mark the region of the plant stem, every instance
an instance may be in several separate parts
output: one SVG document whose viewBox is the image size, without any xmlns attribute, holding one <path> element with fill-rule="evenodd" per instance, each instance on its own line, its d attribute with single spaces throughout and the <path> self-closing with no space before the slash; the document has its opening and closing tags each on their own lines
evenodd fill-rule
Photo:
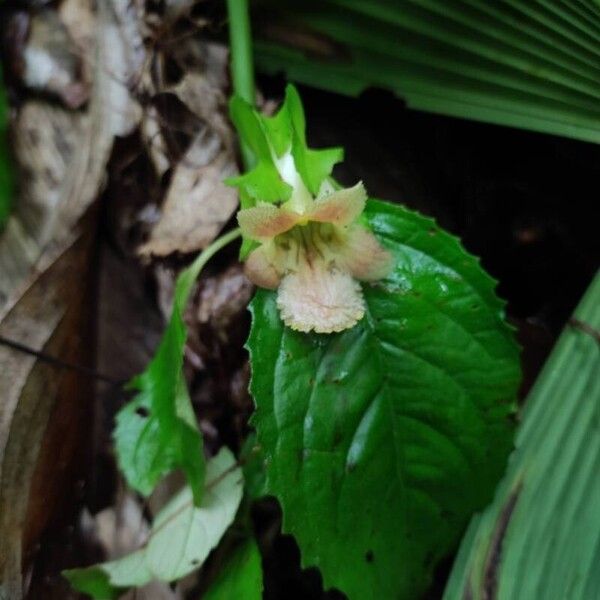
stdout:
<svg viewBox="0 0 600 600">
<path fill-rule="evenodd" d="M 231 51 L 231 68 L 234 92 L 253 106 L 255 102 L 255 91 L 253 59 L 248 0 L 227 0 L 227 6 L 229 18 L 230 43 Z M 252 152 L 243 142 L 241 146 L 243 160 L 245 168 L 249 169 L 254 163 L 254 157 Z"/>
<path fill-rule="evenodd" d="M 175 297 L 182 311 L 187 303 L 191 290 L 195 281 L 203 268 L 210 259 L 220 250 L 225 246 L 236 239 L 241 236 L 241 228 L 235 228 L 217 239 L 200 253 L 193 263 L 180 274 L 176 282 Z"/>
</svg>

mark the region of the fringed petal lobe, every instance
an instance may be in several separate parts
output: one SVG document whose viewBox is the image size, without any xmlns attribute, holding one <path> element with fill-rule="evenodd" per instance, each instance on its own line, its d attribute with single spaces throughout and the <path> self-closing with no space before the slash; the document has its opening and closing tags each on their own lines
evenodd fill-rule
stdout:
<svg viewBox="0 0 600 600">
<path fill-rule="evenodd" d="M 318 265 L 311 267 L 306 265 L 302 270 L 285 275 L 279 287 L 277 302 L 284 323 L 293 329 L 302 332 L 333 333 L 352 327 L 363 317 L 365 310 L 361 287 L 348 273 L 336 269 L 330 270 Z"/>
</svg>

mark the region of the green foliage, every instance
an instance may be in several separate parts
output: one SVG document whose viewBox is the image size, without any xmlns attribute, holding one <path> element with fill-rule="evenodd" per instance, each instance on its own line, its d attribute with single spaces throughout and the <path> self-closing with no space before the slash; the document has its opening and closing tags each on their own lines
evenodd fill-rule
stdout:
<svg viewBox="0 0 600 600">
<path fill-rule="evenodd" d="M 207 465 L 207 478 L 201 507 L 194 507 L 192 490 L 187 486 L 170 501 L 156 517 L 147 542 L 142 548 L 120 559 L 87 568 L 65 571 L 64 574 L 74 588 L 101 600 L 115 598 L 122 590 L 135 586 L 142 586 L 153 580 L 174 581 L 199 568 L 210 552 L 218 543 L 234 518 L 242 497 L 243 487 L 243 475 L 230 450 L 223 449 Z"/>
<path fill-rule="evenodd" d="M 257 406 L 254 421 L 267 464 L 267 491 L 277 496 L 283 506 L 285 531 L 294 534 L 300 546 L 304 565 L 320 567 L 326 586 L 339 588 L 352 599 L 416 598 L 427 587 L 436 564 L 453 549 L 473 512 L 485 505 L 503 471 L 512 440 L 512 417 L 519 376 L 518 350 L 511 331 L 503 321 L 503 306 L 494 293 L 495 283 L 450 235 L 442 231 L 430 220 L 395 205 L 370 200 L 366 214 L 372 230 L 393 254 L 397 267 L 386 280 L 364 288 L 368 314 L 356 327 L 334 335 L 302 334 L 282 326 L 272 291 L 259 291 L 252 304 L 253 323 L 248 346 L 253 367 L 251 389 Z"/>
<path fill-rule="evenodd" d="M 444 596 L 445 600 L 473 599 L 526 600 L 537 598 L 548 600 L 589 600 L 600 597 L 600 580 L 598 568 L 600 561 L 600 478 L 598 474 L 600 451 L 599 409 L 600 405 L 600 354 L 596 332 L 600 329 L 600 273 L 595 279 L 574 314 L 575 320 L 566 327 L 526 401 L 523 417 L 516 438 L 516 448 L 511 458 L 508 471 L 498 489 L 494 501 L 481 516 L 474 518 L 464 539 Z"/>
<path fill-rule="evenodd" d="M 130 382 L 129 387 L 139 392 L 118 414 L 114 437 L 119 466 L 132 487 L 144 495 L 149 495 L 160 479 L 172 470 L 179 468 L 183 470 L 194 496 L 194 503 L 198 506 L 201 500 L 205 468 L 201 435 L 198 429 L 183 375 L 183 356 L 187 332 L 183 318 L 183 312 L 195 280 L 205 264 L 220 248 L 239 236 L 239 230 L 234 230 L 218 239 L 197 257 L 190 267 L 181 272 L 176 282 L 172 315 L 156 354 L 145 371 Z"/>
<path fill-rule="evenodd" d="M 355 95 L 372 86 L 392 90 L 412 108 L 592 141 L 600 143 L 600 83 L 598 77 L 600 49 L 600 5 L 588 2 L 530 2 L 526 0 L 511 0 L 506 2 L 427 0 L 422 2 L 381 0 L 291 0 L 285 3 L 264 0 L 255 4 L 265 10 L 256 13 L 255 31 L 259 39 L 255 53 L 258 68 L 271 73 L 285 73 L 289 79 L 333 91 Z"/>
<path fill-rule="evenodd" d="M 13 186 L 12 168 L 7 143 L 8 104 L 4 91 L 2 80 L 2 73 L 0 64 L 0 228 L 4 224 L 10 211 Z"/>
<path fill-rule="evenodd" d="M 202 596 L 202 600 L 262 600 L 262 588 L 263 590 L 261 559 L 257 544 L 252 538 L 240 544 L 234 551 L 221 569 L 219 575 L 207 592 Z"/>
<path fill-rule="evenodd" d="M 257 165 L 247 173 L 239 177 L 229 179 L 227 183 L 239 187 L 243 197 L 248 198 L 253 202 L 281 202 L 289 199 L 293 188 L 283 180 L 277 168 L 276 161 L 288 152 L 292 153 L 298 170 L 307 188 L 315 195 L 324 178 L 330 175 L 334 165 L 343 158 L 343 151 L 340 147 L 314 151 L 307 147 L 305 132 L 305 119 L 302 104 L 295 88 L 289 84 L 286 89 L 285 100 L 277 114 L 272 117 L 264 116 L 239 97 L 234 96 L 230 103 L 230 113 L 241 140 L 253 151 Z"/>
<path fill-rule="evenodd" d="M 254 155 L 256 166 L 244 174 L 238 177 L 230 178 L 226 181 L 229 185 L 239 187 L 244 198 L 248 198 L 254 203 L 258 200 L 265 202 L 275 202 L 288 199 L 291 194 L 291 186 L 284 182 L 277 170 L 272 152 L 264 132 L 264 117 L 238 96 L 234 96 L 230 102 L 230 113 L 241 140 L 250 148 Z"/>
</svg>

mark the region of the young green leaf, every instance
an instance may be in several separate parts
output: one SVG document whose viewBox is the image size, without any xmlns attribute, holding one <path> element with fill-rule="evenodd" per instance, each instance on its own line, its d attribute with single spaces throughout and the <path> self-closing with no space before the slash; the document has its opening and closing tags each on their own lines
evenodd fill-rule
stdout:
<svg viewBox="0 0 600 600">
<path fill-rule="evenodd" d="M 520 373 L 517 347 L 512 333 L 503 320 L 503 304 L 494 294 L 495 283 L 480 267 L 476 259 L 466 253 L 455 238 L 442 231 L 430 220 L 392 204 L 369 200 L 366 216 L 371 228 L 394 257 L 395 269 L 387 278 L 374 285 L 363 287 L 368 313 L 354 328 L 333 335 L 302 334 L 282 326 L 273 292 L 259 291 L 251 306 L 253 322 L 248 344 L 253 368 L 251 388 L 256 404 L 254 422 L 267 465 L 267 491 L 280 499 L 284 514 L 284 531 L 294 534 L 301 548 L 304 565 L 320 567 L 326 587 L 337 587 L 353 599 L 413 599 L 427 588 L 435 565 L 455 547 L 470 516 L 487 502 L 503 470 L 512 440 L 512 414 Z"/>
<path fill-rule="evenodd" d="M 253 169 L 240 176 L 227 179 L 225 183 L 239 188 L 242 196 L 245 200 L 244 204 L 252 204 L 259 200 L 265 202 L 275 202 L 287 200 L 291 194 L 291 186 L 284 181 L 278 171 L 275 162 L 275 157 L 265 133 L 264 118 L 245 101 L 235 95 L 231 100 L 229 105 L 231 118 L 235 125 L 241 140 L 253 151 L 256 163 Z"/>
<path fill-rule="evenodd" d="M 261 559 L 258 547 L 254 539 L 250 539 L 243 542 L 236 548 L 222 568 L 218 576 L 206 593 L 202 596 L 202 600 L 261 600 L 263 587 Z"/>
<path fill-rule="evenodd" d="M 129 484 L 143 495 L 149 495 L 160 479 L 169 472 L 178 468 L 183 471 L 191 488 L 196 507 L 201 501 L 205 468 L 201 434 L 198 429 L 183 375 L 183 356 L 187 333 L 183 317 L 183 312 L 195 281 L 203 267 L 216 252 L 240 235 L 239 230 L 234 230 L 222 236 L 200 254 L 192 264 L 179 275 L 176 283 L 172 315 L 156 354 L 145 371 L 130 382 L 129 387 L 138 392 L 134 399 L 122 408 L 118 414 L 114 437 L 119 465 Z"/>
<path fill-rule="evenodd" d="M 234 518 L 242 497 L 243 487 L 243 475 L 231 452 L 224 447 L 207 465 L 207 477 L 201 507 L 194 507 L 192 490 L 187 487 L 171 500 L 157 516 L 147 541 L 142 548 L 120 559 L 82 569 L 75 569 L 64 572 L 65 577 L 70 581 L 74 588 L 101 600 L 115 598 L 126 588 L 144 585 L 152 580 L 173 581 L 186 575 L 199 567 L 220 540 Z"/>
</svg>

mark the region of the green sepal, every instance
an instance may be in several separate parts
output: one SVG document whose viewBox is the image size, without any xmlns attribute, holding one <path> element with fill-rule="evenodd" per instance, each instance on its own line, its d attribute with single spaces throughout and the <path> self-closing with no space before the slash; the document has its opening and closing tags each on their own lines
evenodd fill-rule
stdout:
<svg viewBox="0 0 600 600">
<path fill-rule="evenodd" d="M 119 465 L 130 486 L 145 496 L 150 494 L 160 479 L 175 469 L 181 469 L 185 475 L 193 494 L 194 503 L 197 507 L 201 503 L 205 471 L 205 464 L 202 437 L 197 425 L 183 374 L 183 356 L 187 334 L 183 316 L 183 311 L 199 269 L 198 260 L 181 273 L 177 280 L 172 315 L 155 355 L 145 370 L 129 382 L 127 388 L 137 392 L 136 396 L 118 412 L 114 436 L 116 452 Z"/>
<path fill-rule="evenodd" d="M 242 142 L 253 151 L 256 163 L 254 167 L 244 175 L 226 180 L 227 184 L 238 187 L 245 196 L 256 202 L 283 202 L 289 199 L 292 189 L 281 177 L 274 161 L 290 150 L 304 184 L 312 194 L 316 195 L 323 180 L 330 175 L 334 165 L 343 159 L 343 149 L 337 148 L 318 150 L 309 149 L 306 142 L 306 122 L 300 97 L 294 86 L 288 84 L 283 105 L 274 116 L 268 117 L 261 114 L 239 96 L 234 96 L 230 102 L 230 114 Z"/>
</svg>

